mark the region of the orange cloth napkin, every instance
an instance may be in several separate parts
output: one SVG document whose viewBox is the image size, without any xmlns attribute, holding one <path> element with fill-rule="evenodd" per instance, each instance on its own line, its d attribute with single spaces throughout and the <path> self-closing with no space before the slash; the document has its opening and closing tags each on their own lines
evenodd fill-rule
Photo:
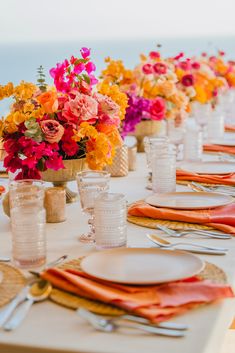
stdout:
<svg viewBox="0 0 235 353">
<path fill-rule="evenodd" d="M 227 146 L 212 144 L 205 144 L 207 145 L 203 145 L 203 149 L 204 151 L 215 152 L 219 152 L 231 154 L 235 154 L 235 147 L 231 146 Z"/>
<path fill-rule="evenodd" d="M 141 201 L 132 205 L 128 210 L 128 214 L 134 216 L 147 217 L 155 219 L 178 221 L 191 223 L 202 224 L 209 226 L 227 233 L 235 235 L 235 203 L 224 206 L 206 210 L 183 210 L 167 208 L 154 207 L 148 204 L 143 201 Z"/>
<path fill-rule="evenodd" d="M 63 270 L 52 268 L 41 274 L 41 277 L 51 282 L 53 286 L 72 293 L 91 299 L 97 300 L 117 306 L 146 318 L 154 322 L 158 322 L 166 320 L 173 316 L 184 312 L 202 303 L 209 303 L 218 299 L 226 298 L 235 296 L 230 286 L 217 284 L 194 277 L 188 280 L 168 283 L 167 284 L 146 286 L 134 286 L 117 284 L 95 279 L 79 271 L 69 269 Z"/>
<path fill-rule="evenodd" d="M 225 125 L 225 131 L 230 132 L 235 132 L 235 125 Z"/>
<path fill-rule="evenodd" d="M 176 173 L 176 176 L 177 180 L 188 181 L 195 181 L 200 183 L 217 184 L 227 185 L 234 186 L 235 188 L 235 173 L 231 173 L 223 175 L 219 175 L 211 174 L 212 175 L 206 174 L 199 174 L 193 173 L 183 170 L 178 169 Z"/>
</svg>

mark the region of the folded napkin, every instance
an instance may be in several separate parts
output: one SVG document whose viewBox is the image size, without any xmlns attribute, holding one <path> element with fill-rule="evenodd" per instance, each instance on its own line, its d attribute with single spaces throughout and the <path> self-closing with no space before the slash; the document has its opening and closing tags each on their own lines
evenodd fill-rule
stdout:
<svg viewBox="0 0 235 353">
<path fill-rule="evenodd" d="M 228 146 L 212 144 L 205 144 L 207 145 L 203 145 L 203 149 L 204 151 L 215 152 L 219 152 L 231 154 L 235 154 L 235 147 L 233 146 Z"/>
<path fill-rule="evenodd" d="M 228 132 L 235 132 L 235 125 L 225 125 L 225 131 Z"/>
<path fill-rule="evenodd" d="M 132 205 L 128 210 L 128 214 L 134 216 L 147 217 L 155 219 L 167 220 L 172 221 L 179 221 L 191 223 L 202 224 L 209 226 L 227 233 L 235 235 L 235 203 L 224 206 L 206 210 L 183 210 L 167 208 L 154 207 L 150 205 L 143 201 L 139 201 Z"/>
<path fill-rule="evenodd" d="M 0 186 L 0 196 L 1 194 L 1 193 L 5 192 L 5 187 L 1 185 Z"/>
<path fill-rule="evenodd" d="M 189 172 L 184 170 L 178 169 L 176 173 L 176 176 L 177 180 L 186 181 L 193 181 L 201 183 L 216 184 L 228 185 L 233 186 L 235 187 L 235 173 L 231 173 L 223 175 L 209 174 L 200 174 Z"/>
<path fill-rule="evenodd" d="M 144 317 L 154 322 L 158 322 L 166 320 L 172 317 L 203 303 L 209 303 L 219 299 L 226 298 L 234 296 L 231 286 L 212 283 L 207 280 L 200 280 L 197 276 L 187 280 L 158 285 L 142 286 L 137 286 L 123 285 L 95 279 L 79 271 L 70 269 L 64 270 L 53 268 L 41 273 L 41 277 L 51 282 L 53 286 L 72 293 L 91 299 L 114 305 L 122 308 L 126 310 Z"/>
</svg>

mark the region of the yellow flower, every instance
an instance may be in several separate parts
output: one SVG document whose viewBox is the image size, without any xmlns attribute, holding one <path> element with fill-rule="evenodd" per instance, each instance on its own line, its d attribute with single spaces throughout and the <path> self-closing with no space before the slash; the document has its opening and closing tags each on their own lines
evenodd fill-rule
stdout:
<svg viewBox="0 0 235 353">
<path fill-rule="evenodd" d="M 194 87 L 196 92 L 196 94 L 194 98 L 194 100 L 196 100 L 203 104 L 207 103 L 208 99 L 207 94 L 205 90 L 202 86 L 198 85 L 194 85 L 196 86 Z"/>
<path fill-rule="evenodd" d="M 24 101 L 29 99 L 32 98 L 33 94 L 38 90 L 37 86 L 34 85 L 34 84 L 22 81 L 21 81 L 20 85 L 19 85 L 14 88 L 14 95 L 18 100 L 22 100 Z"/>
<path fill-rule="evenodd" d="M 14 87 L 12 82 L 10 82 L 5 85 L 4 86 L 0 85 L 0 100 L 2 100 L 2 99 L 10 97 L 13 93 L 14 91 Z"/>
<path fill-rule="evenodd" d="M 77 142 L 78 142 L 84 138 L 86 137 L 91 138 L 96 138 L 98 134 L 98 133 L 95 127 L 86 122 L 83 122 L 80 126 L 78 130 L 74 130 L 74 134 L 73 139 L 74 140 Z"/>
</svg>

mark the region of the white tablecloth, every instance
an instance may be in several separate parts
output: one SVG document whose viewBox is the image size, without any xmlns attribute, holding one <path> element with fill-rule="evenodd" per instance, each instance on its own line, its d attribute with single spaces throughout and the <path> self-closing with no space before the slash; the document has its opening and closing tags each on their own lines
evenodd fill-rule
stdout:
<svg viewBox="0 0 235 353">
<path fill-rule="evenodd" d="M 176 318 L 175 321 L 186 323 L 191 327 L 186 337 L 176 339 L 157 336 L 151 336 L 137 332 L 131 334 L 126 332 L 104 333 L 95 331 L 92 327 L 77 316 L 74 311 L 59 306 L 49 301 L 34 304 L 26 319 L 18 329 L 13 332 L 0 331 L 0 352 L 3 353 L 72 352 L 121 353 L 215 353 L 219 352 L 225 333 L 229 326 L 235 313 L 235 302 L 232 298 L 219 303 L 202 307 Z M 87 230 L 87 218 L 82 214 L 79 203 L 67 205 L 67 221 L 59 224 L 47 224 L 48 256 L 48 261 L 55 259 L 61 255 L 68 254 L 70 259 L 79 257 L 95 250 L 94 245 L 85 245 L 78 242 L 78 235 Z M 112 178 L 111 183 L 111 192 L 121 192 L 126 194 L 128 203 L 142 198 L 151 193 L 145 189 L 147 182 L 147 174 L 145 158 L 144 154 L 139 154 L 137 171 L 129 173 L 128 177 Z M 226 272 L 230 284 L 235 286 L 235 239 L 228 240 L 204 239 L 204 244 L 229 247 L 229 253 L 225 256 L 210 256 L 200 255 L 202 259 L 218 265 Z M 9 220 L 0 209 L 0 254 L 9 256 L 11 249 L 10 227 Z M 147 232 L 152 230 L 128 224 L 128 246 L 153 246 L 145 236 Z M 75 183 L 71 183 L 71 188 L 76 189 Z M 184 240 L 190 243 L 189 237 Z"/>
</svg>

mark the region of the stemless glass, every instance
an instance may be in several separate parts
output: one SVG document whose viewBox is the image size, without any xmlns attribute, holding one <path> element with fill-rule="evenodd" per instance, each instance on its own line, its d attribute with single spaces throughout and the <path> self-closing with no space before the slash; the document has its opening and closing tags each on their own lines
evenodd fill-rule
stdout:
<svg viewBox="0 0 235 353">
<path fill-rule="evenodd" d="M 95 234 L 96 248 L 101 249 L 126 246 L 126 202 L 124 194 L 112 193 L 102 193 L 96 198 L 94 212 L 95 218 L 94 222 L 95 226 Z"/>
<path fill-rule="evenodd" d="M 23 268 L 41 267 L 46 261 L 46 245 L 45 222 L 46 216 L 44 206 L 44 182 L 37 180 L 20 180 L 18 181 L 11 181 L 9 187 L 10 205 L 12 240 L 12 250 L 13 260 L 16 266 Z"/>
<path fill-rule="evenodd" d="M 161 155 L 152 157 L 152 188 L 155 193 L 159 193 L 160 194 L 162 193 L 175 192 L 176 188 L 176 159 L 175 152 L 173 151 L 170 151 L 166 152 Z"/>
<path fill-rule="evenodd" d="M 167 150 L 169 144 L 169 140 L 166 136 L 158 137 L 149 137 L 145 136 L 143 141 L 144 145 L 144 148 L 146 155 L 147 166 L 150 170 L 151 172 L 151 162 L 152 154 L 157 154 L 157 153 L 161 154 L 162 152 Z"/>
<path fill-rule="evenodd" d="M 83 212 L 89 215 L 88 223 L 90 227 L 90 231 L 86 234 L 82 234 L 78 239 L 82 242 L 89 243 L 93 243 L 95 239 L 94 222 L 94 206 L 96 197 L 101 193 L 109 190 L 110 173 L 103 171 L 85 171 L 77 173 L 77 182 L 81 205 Z"/>
<path fill-rule="evenodd" d="M 179 118 L 174 118 L 176 119 L 168 119 L 167 124 L 167 132 L 170 143 L 174 144 L 176 148 L 176 159 L 179 160 L 180 160 L 180 145 L 182 145 L 185 131 L 185 119 L 183 118 L 177 119 Z"/>
</svg>

